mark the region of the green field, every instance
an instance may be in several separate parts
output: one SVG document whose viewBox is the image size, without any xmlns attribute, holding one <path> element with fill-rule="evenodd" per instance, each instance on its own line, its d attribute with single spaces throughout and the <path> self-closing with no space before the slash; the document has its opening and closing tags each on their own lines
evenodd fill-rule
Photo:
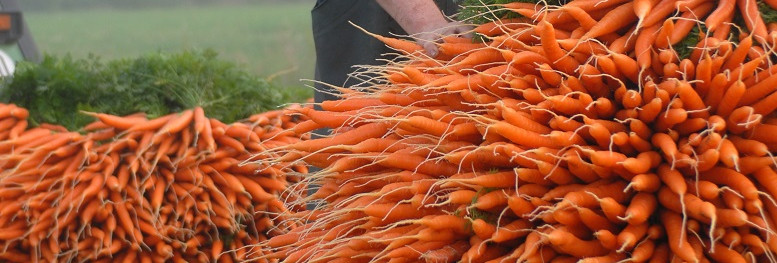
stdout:
<svg viewBox="0 0 777 263">
<path fill-rule="evenodd" d="M 118 10 L 102 9 L 77 11 L 26 12 L 25 17 L 41 52 L 58 55 L 70 54 L 79 59 L 93 53 L 104 59 L 125 58 L 156 51 L 177 52 L 186 49 L 202 49 L 209 48 L 217 51 L 222 59 L 233 61 L 248 71 L 264 77 L 280 74 L 276 79 L 281 85 L 299 87 L 306 84 L 299 79 L 309 79 L 313 77 L 314 55 L 309 13 L 313 3 L 280 3 L 274 2 L 225 6 L 200 6 L 130 10 Z"/>
</svg>

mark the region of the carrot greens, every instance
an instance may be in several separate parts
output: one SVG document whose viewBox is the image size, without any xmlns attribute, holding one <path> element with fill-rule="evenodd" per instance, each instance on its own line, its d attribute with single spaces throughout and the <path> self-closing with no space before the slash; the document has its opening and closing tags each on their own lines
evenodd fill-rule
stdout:
<svg viewBox="0 0 777 263">
<path fill-rule="evenodd" d="M 300 99 L 285 91 L 275 87 L 273 83 L 250 74 L 233 63 L 219 59 L 213 50 L 187 51 L 172 54 L 156 53 L 132 58 L 107 61 L 102 61 L 99 57 L 75 58 L 68 56 L 59 57 L 47 55 L 40 64 L 24 63 L 20 64 L 14 76 L 5 80 L 0 90 L 0 101 L 14 103 L 31 110 L 31 123 L 51 123 L 60 124 L 72 129 L 90 122 L 91 118 L 77 112 L 81 110 L 123 115 L 144 111 L 151 118 L 201 105 L 213 117 L 226 122 L 231 122 L 245 118 L 252 114 L 272 109 L 285 102 Z"/>
</svg>

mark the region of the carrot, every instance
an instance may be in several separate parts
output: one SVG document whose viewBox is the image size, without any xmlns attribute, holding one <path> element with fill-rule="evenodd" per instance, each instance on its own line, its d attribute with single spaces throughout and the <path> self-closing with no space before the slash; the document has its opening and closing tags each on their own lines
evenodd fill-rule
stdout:
<svg viewBox="0 0 777 263">
<path fill-rule="evenodd" d="M 494 132 L 510 140 L 515 143 L 529 147 L 552 147 L 556 145 L 553 140 L 547 137 L 544 137 L 537 133 L 516 127 L 506 122 L 499 121 L 493 124 L 489 125 L 489 128 L 492 128 Z"/>
<path fill-rule="evenodd" d="M 761 125 L 762 119 L 762 114 L 755 114 L 753 107 L 743 106 L 734 110 L 728 118 L 728 122 L 733 123 L 727 127 L 730 132 L 739 135 L 743 133 L 748 132 L 753 138 L 768 144 L 769 140 L 767 136 L 767 138 L 760 137 L 762 132 L 769 130 L 770 125 Z"/>
<path fill-rule="evenodd" d="M 195 126 L 199 125 L 203 125 L 203 130 L 199 133 L 194 136 L 199 135 L 199 139 L 197 142 L 198 149 L 202 149 L 207 150 L 212 152 L 216 150 L 216 143 L 213 134 L 213 129 L 211 125 L 209 120 L 205 119 L 204 120 L 200 120 L 202 124 L 198 124 L 195 117 Z M 202 140 L 201 144 L 199 140 Z M 200 117 L 201 119 L 204 115 Z"/>
<path fill-rule="evenodd" d="M 617 152 L 609 151 L 593 151 L 589 153 L 589 157 L 593 164 L 609 168 L 614 167 L 618 164 L 624 162 L 627 158 L 625 155 Z"/>
<path fill-rule="evenodd" d="M 447 163 L 435 163 L 422 156 L 416 155 L 409 155 L 400 151 L 390 154 L 377 163 L 385 167 L 401 168 L 406 170 L 419 172 L 425 174 L 451 175 L 456 173 L 457 169 L 454 165 Z"/>
<path fill-rule="evenodd" d="M 20 137 L 20 136 L 25 130 L 27 128 L 28 122 L 26 119 L 22 119 L 14 124 L 14 125 L 9 131 L 8 138 L 12 140 L 14 140 Z M 45 129 L 40 129 L 43 130 Z M 49 130 L 44 130 L 47 131 Z"/>
<path fill-rule="evenodd" d="M 740 40 L 739 44 L 736 49 L 733 50 L 732 54 L 728 57 L 727 61 L 723 64 L 722 68 L 724 69 L 733 70 L 743 63 L 747 57 L 749 51 L 753 44 L 752 34 L 748 36 L 741 40 Z M 735 5 L 735 0 L 726 0 L 726 4 L 731 4 L 733 12 L 733 5 Z M 709 17 L 708 20 L 712 18 L 712 16 Z M 723 4 L 723 2 L 720 3 Z"/>
<path fill-rule="evenodd" d="M 448 195 L 448 200 L 445 201 L 454 204 L 469 204 L 474 197 L 476 196 L 477 192 L 470 190 L 462 189 L 464 190 L 459 190 L 452 192 Z"/>
<path fill-rule="evenodd" d="M 135 226 L 133 221 L 131 218 L 124 202 L 120 202 L 121 198 L 117 192 L 113 192 L 111 195 L 111 199 L 115 202 L 117 202 L 115 206 L 114 206 L 116 210 L 119 221 L 123 229 L 127 231 L 132 236 L 135 243 L 142 241 L 140 240 L 134 239 L 136 236 L 132 233 L 135 233 Z"/>
<path fill-rule="evenodd" d="M 457 180 L 455 182 L 466 184 L 470 184 L 475 185 L 482 187 L 495 188 L 508 188 L 514 186 L 518 177 L 516 170 L 511 170 L 509 171 L 495 172 L 476 176 L 472 178 Z"/>
<path fill-rule="evenodd" d="M 198 138 L 199 134 L 204 133 L 205 129 L 206 122 L 210 122 L 206 118 L 203 107 L 198 106 L 194 108 L 193 113 L 193 126 L 195 133 L 195 138 Z"/>
<path fill-rule="evenodd" d="M 634 11 L 634 2 L 628 2 L 630 3 L 623 4 L 606 13 L 605 16 L 600 19 L 598 23 L 589 30 L 585 35 L 581 37 L 581 40 L 585 40 L 602 36 L 606 34 L 614 32 L 618 30 L 620 26 L 626 25 L 638 18 Z"/>
<path fill-rule="evenodd" d="M 485 220 L 481 219 L 476 219 L 471 222 L 472 228 L 476 236 L 477 236 L 482 239 L 487 239 L 491 237 L 497 231 L 497 227 L 493 225 L 486 222 Z"/>
<path fill-rule="evenodd" d="M 646 222 L 656 208 L 657 207 L 657 203 L 655 195 L 646 193 L 639 193 L 633 197 L 631 202 L 627 208 L 625 212 L 625 217 L 620 218 L 625 221 L 630 225 L 638 225 Z"/>
<path fill-rule="evenodd" d="M 407 77 L 410 82 L 419 86 L 424 86 L 439 77 L 435 74 L 425 73 L 414 66 L 406 66 L 401 70 Z"/>
<path fill-rule="evenodd" d="M 656 248 L 656 243 L 651 240 L 645 240 L 637 245 L 633 250 L 629 259 L 634 262 L 647 262 L 653 255 L 654 257 L 654 252 Z"/>
<path fill-rule="evenodd" d="M 432 135 L 443 137 L 450 137 L 455 140 L 460 140 L 463 138 L 474 136 L 479 137 L 480 135 L 474 125 L 471 123 L 452 124 L 434 120 L 421 116 L 411 116 L 399 123 L 399 127 L 403 128 L 406 124 L 416 129 L 425 131 Z"/>
<path fill-rule="evenodd" d="M 544 20 L 539 22 L 539 23 L 535 28 L 540 34 L 543 50 L 546 56 L 550 59 L 553 64 L 554 68 L 557 68 L 566 73 L 571 74 L 575 71 L 580 64 L 573 58 L 566 56 L 565 52 L 561 48 L 556 40 L 556 31 L 551 23 Z"/>
<path fill-rule="evenodd" d="M 386 37 L 376 34 L 368 32 L 367 30 L 349 21 L 350 24 L 360 30 L 366 34 L 375 38 L 382 42 L 391 48 L 401 52 L 406 55 L 419 53 L 424 51 L 423 47 L 416 43 L 406 40 L 395 38 Z"/>
<path fill-rule="evenodd" d="M 725 185 L 729 186 L 748 200 L 754 200 L 758 198 L 758 192 L 754 184 L 742 174 L 728 168 L 716 167 L 700 174 L 700 178 L 721 185 Z"/>
<path fill-rule="evenodd" d="M 744 79 L 748 77 L 753 76 L 756 71 L 763 63 L 764 57 L 759 56 L 749 61 L 734 68 L 731 72 L 731 76 L 735 77 L 739 80 L 740 79 Z M 728 82 L 733 83 L 733 79 Z"/>
<path fill-rule="evenodd" d="M 85 111 L 79 111 L 82 113 L 96 118 L 100 120 L 101 122 L 118 129 L 122 130 L 126 130 L 137 124 L 140 119 L 135 117 L 121 117 L 108 114 L 91 112 Z"/>
<path fill-rule="evenodd" d="M 749 31 L 753 32 L 753 36 L 760 42 L 764 42 L 768 40 L 768 34 L 766 30 L 766 26 L 759 12 L 757 2 L 754 0 L 737 0 L 737 5 L 745 19 L 745 23 Z"/>
<path fill-rule="evenodd" d="M 718 246 L 713 250 L 709 251 L 708 254 L 713 260 L 730 262 L 743 263 L 747 262 L 743 256 L 739 253 L 725 246 Z M 710 245 L 708 241 L 706 245 Z"/>
<path fill-rule="evenodd" d="M 517 2 L 508 2 L 510 3 L 505 3 L 500 5 L 506 9 L 511 10 L 511 11 L 517 9 L 533 9 L 535 8 L 535 4 L 531 3 Z"/>
<path fill-rule="evenodd" d="M 775 184 L 769 179 L 777 175 L 773 169 L 769 167 L 762 167 L 754 172 L 752 174 L 755 179 L 766 191 L 768 193 L 772 196 L 777 196 L 777 184 Z"/>
<path fill-rule="evenodd" d="M 659 154 L 654 151 L 646 151 L 638 154 L 636 158 L 627 158 L 620 163 L 627 170 L 635 174 L 642 174 L 648 172 L 652 168 L 656 167 L 660 162 L 661 158 Z"/>
<path fill-rule="evenodd" d="M 652 42 L 651 40 L 656 38 L 660 28 L 659 24 L 655 25 L 647 28 L 639 33 L 636 41 L 635 48 L 636 59 L 641 71 L 647 68 L 651 65 L 652 57 L 652 53 L 650 49 Z"/>
<path fill-rule="evenodd" d="M 765 144 L 755 140 L 746 139 L 738 136 L 734 136 L 727 138 L 732 142 L 735 147 L 737 151 L 745 155 L 758 156 L 758 157 L 763 156 L 769 154 L 769 150 Z"/>
<path fill-rule="evenodd" d="M 705 21 L 705 25 L 706 25 L 709 31 L 714 31 L 726 21 L 725 18 L 728 17 L 734 13 L 736 4 L 736 1 L 732 0 L 725 0 L 719 2 L 717 8 L 709 15 Z"/>
<path fill-rule="evenodd" d="M 621 189 L 625 188 L 625 183 L 619 180 L 611 182 L 602 182 L 602 184 L 592 184 L 586 185 L 583 189 L 566 193 L 562 201 L 556 204 L 556 208 L 565 208 L 571 206 L 577 206 L 590 207 L 602 202 L 600 197 L 610 197 L 617 201 L 620 200 L 624 200 L 627 196 Z"/>
<path fill-rule="evenodd" d="M 612 102 L 609 99 L 601 97 L 603 98 L 599 98 L 592 104 L 595 104 L 596 111 L 599 117 L 602 118 L 608 118 L 613 117 L 614 114 L 615 116 L 615 109 Z"/>
<path fill-rule="evenodd" d="M 719 209 L 713 204 L 702 200 L 696 196 L 691 194 L 686 194 L 683 198 L 687 205 L 687 210 L 683 214 L 691 217 L 692 219 L 689 223 L 688 228 L 692 228 L 690 222 L 697 223 L 700 221 L 711 225 L 711 230 L 720 223 L 721 226 L 740 225 L 742 224 L 734 221 L 740 220 L 741 215 L 734 213 L 730 213 L 734 210 L 726 209 Z M 659 192 L 658 200 L 666 208 L 674 212 L 679 213 L 683 212 L 683 208 L 676 203 L 676 199 L 670 189 L 662 188 Z M 726 218 L 723 218 L 724 213 Z"/>
<path fill-rule="evenodd" d="M 527 200 L 522 197 L 515 195 L 513 195 L 508 198 L 508 203 L 507 201 L 508 206 L 512 212 L 516 215 L 520 217 L 524 217 L 530 213 L 535 207 L 531 202 Z"/>
<path fill-rule="evenodd" d="M 593 18 L 583 9 L 579 7 L 570 5 L 563 5 L 560 10 L 568 13 L 577 20 L 581 27 L 586 30 L 589 30 L 598 22 Z"/>
<path fill-rule="evenodd" d="M 643 105 L 641 111 L 639 111 L 639 120 L 646 123 L 651 122 L 657 117 L 658 117 L 661 111 L 663 101 L 659 98 L 655 98 Z"/>
<path fill-rule="evenodd" d="M 13 117 L 17 119 L 25 119 L 29 116 L 29 112 L 25 109 L 17 106 L 13 104 L 7 104 L 9 105 L 4 105 L 4 107 L 0 108 L 0 119 L 8 118 L 9 117 Z"/>
<path fill-rule="evenodd" d="M 490 238 L 489 240 L 499 243 L 505 242 L 528 235 L 530 231 L 527 230 L 531 227 L 529 222 L 524 220 L 515 220 L 503 226 L 498 227 Z"/>
<path fill-rule="evenodd" d="M 676 255 L 684 260 L 691 262 L 699 262 L 699 261 L 689 242 L 682 238 L 684 235 L 685 229 L 681 227 L 682 217 L 672 212 L 662 211 L 660 214 L 661 221 L 665 228 L 670 242 L 668 242 L 670 248 Z"/>
<path fill-rule="evenodd" d="M 418 220 L 412 220 L 417 223 L 418 223 L 435 230 L 453 230 L 453 232 L 460 234 L 469 234 L 471 230 L 467 227 L 468 223 L 464 218 L 458 216 L 450 215 L 430 215 L 422 218 Z"/>
<path fill-rule="evenodd" d="M 159 209 L 161 208 L 165 190 L 166 188 L 166 184 L 164 180 L 158 179 L 160 180 L 156 180 L 156 183 L 154 187 L 153 191 L 150 196 L 150 202 L 151 206 L 155 209 L 154 213 L 158 213 Z"/>
<path fill-rule="evenodd" d="M 460 257 L 469 247 L 468 243 L 462 240 L 460 240 L 451 245 L 446 246 L 443 248 L 437 250 L 429 251 L 422 255 L 421 258 L 425 260 L 425 262 L 448 262 L 453 261 Z"/>
<path fill-rule="evenodd" d="M 260 139 L 258 135 L 251 130 L 249 126 L 241 123 L 235 123 L 228 126 L 225 130 L 225 135 L 235 138 L 239 139 L 242 141 L 254 141 L 258 142 Z M 184 139 L 184 144 L 188 145 L 187 141 Z M 187 131 L 190 129 L 186 129 L 183 131 Z M 182 133 L 182 135 L 186 133 Z"/>
<path fill-rule="evenodd" d="M 304 134 L 308 133 L 317 129 L 324 128 L 313 120 L 307 120 L 298 124 L 291 129 L 296 133 L 294 134 L 296 134 L 300 136 Z M 264 130 L 261 130 L 258 126 L 254 131 L 256 134 L 261 136 Z M 259 128 L 261 132 L 255 130 Z"/>
<path fill-rule="evenodd" d="M 777 110 L 777 106 L 773 105 L 776 100 L 777 102 L 777 93 L 773 93 L 768 96 L 764 98 L 757 102 L 752 106 L 755 112 L 755 113 L 765 115 L 771 114 L 776 108 Z M 746 93 L 748 92 L 743 92 Z"/>
<path fill-rule="evenodd" d="M 599 10 L 608 10 L 612 7 L 626 2 L 627 1 L 619 0 L 603 2 L 599 2 L 595 0 L 583 0 L 581 1 L 576 1 L 567 3 L 568 6 L 578 7 L 582 8 L 587 11 L 591 12 Z M 548 17 L 553 17 L 552 15 Z"/>
<path fill-rule="evenodd" d="M 470 239 L 470 249 L 461 255 L 461 261 L 470 262 L 475 262 L 486 261 L 495 258 L 499 256 L 503 253 L 499 247 L 495 246 L 488 246 L 485 244 L 485 240 L 481 239 L 476 236 L 472 236 Z"/>
<path fill-rule="evenodd" d="M 569 254 L 578 257 L 588 257 L 601 256 L 606 254 L 609 252 L 598 241 L 594 240 L 589 241 L 587 240 L 582 240 L 573 235 L 568 231 L 559 229 L 555 229 L 548 234 L 544 235 L 553 246 L 553 247 L 561 252 Z"/>
<path fill-rule="evenodd" d="M 673 33 L 670 37 L 670 44 L 674 45 L 680 42 L 691 30 L 691 29 L 697 25 L 695 20 L 698 17 L 705 17 L 714 8 L 714 4 L 707 2 L 694 7 L 683 12 L 681 19 L 676 22 L 674 27 Z M 691 57 L 696 58 L 695 55 Z"/>
<path fill-rule="evenodd" d="M 505 60 L 501 52 L 495 49 L 489 49 L 491 48 L 475 51 L 467 55 L 463 60 L 457 62 L 451 66 L 458 69 L 457 71 L 461 72 L 462 69 L 469 69 L 474 66 L 496 62 L 501 62 Z"/>
<path fill-rule="evenodd" d="M 306 116 L 311 120 L 323 126 L 330 128 L 336 128 L 340 127 L 345 124 L 350 120 L 357 120 L 352 117 L 358 116 L 358 112 L 354 111 L 349 111 L 340 113 L 317 111 L 311 108 L 302 108 L 298 110 L 298 111 Z"/>
<path fill-rule="evenodd" d="M 720 154 L 720 159 L 727 167 L 739 169 L 739 154 L 735 146 L 731 141 L 727 139 L 723 139 L 720 144 L 719 148 Z"/>
<path fill-rule="evenodd" d="M 518 168 L 514 170 L 516 175 L 517 179 L 524 182 L 542 185 L 550 185 L 554 183 L 551 181 L 537 169 L 523 168 Z"/>
<path fill-rule="evenodd" d="M 177 115 L 174 113 L 167 115 L 150 120 L 146 120 L 141 122 L 136 123 L 124 131 L 123 133 L 127 133 L 141 131 L 148 131 L 157 130 L 163 126 Z"/>
<path fill-rule="evenodd" d="M 523 27 L 523 23 L 531 22 L 525 18 L 514 18 L 512 19 L 499 19 L 486 23 L 482 24 L 478 26 L 473 29 L 476 33 L 486 36 L 493 36 L 503 34 L 510 31 Z"/>
<path fill-rule="evenodd" d="M 245 145 L 239 141 L 231 137 L 225 136 L 215 136 L 215 141 L 221 146 L 228 147 L 236 150 L 239 152 L 245 152 L 246 150 Z"/>
<path fill-rule="evenodd" d="M 5 131 L 7 131 L 15 125 L 17 121 L 15 118 L 7 118 L 0 120 L 0 130 Z"/>
<path fill-rule="evenodd" d="M 702 110 L 706 107 L 700 95 L 696 91 L 688 82 L 684 81 L 679 81 L 676 83 L 677 87 L 677 91 L 681 101 L 683 102 L 683 106 L 690 111 L 698 111 L 698 113 L 694 113 L 696 117 L 707 117 L 709 114 Z"/>
<path fill-rule="evenodd" d="M 363 109 L 365 108 L 386 105 L 380 99 L 376 98 L 350 98 L 346 99 L 325 101 L 320 104 L 321 108 L 326 111 L 339 112 L 344 112 Z"/>
<path fill-rule="evenodd" d="M 90 183 L 86 189 L 81 193 L 81 196 L 80 203 L 82 203 L 87 199 L 92 197 L 98 193 L 104 186 L 105 181 L 103 176 L 93 176 L 93 178 L 91 178 Z"/>
<path fill-rule="evenodd" d="M 620 70 L 612 59 L 606 56 L 595 56 L 596 58 L 596 63 L 603 73 L 608 74 L 618 79 L 622 79 L 623 75 Z"/>
<path fill-rule="evenodd" d="M 482 43 L 473 43 L 469 42 L 461 43 L 453 43 L 447 42 L 445 43 L 441 43 L 438 47 L 440 54 L 454 56 L 474 51 L 486 46 Z"/>
<path fill-rule="evenodd" d="M 489 210 L 493 208 L 503 207 L 503 206 L 507 205 L 508 199 L 514 191 L 497 190 L 485 194 L 481 196 L 477 197 L 477 199 L 473 201 L 473 206 L 481 210 Z"/>
<path fill-rule="evenodd" d="M 686 109 L 676 108 L 670 108 L 663 113 L 658 115 L 658 119 L 656 120 L 655 125 L 656 130 L 661 131 L 674 128 L 675 126 L 684 122 L 688 119 L 689 114 Z"/>
<path fill-rule="evenodd" d="M 613 54 L 624 54 L 633 51 L 634 47 L 636 43 L 636 38 L 632 37 L 636 31 L 632 28 L 622 36 L 612 41 L 611 42 L 608 47 L 609 51 L 614 52 Z M 610 35 L 615 34 L 611 33 Z"/>
<path fill-rule="evenodd" d="M 379 137 L 385 134 L 388 128 L 388 124 L 380 122 L 374 122 L 376 123 L 371 123 L 360 126 L 352 130 L 339 134 L 334 135 L 334 137 L 321 138 L 317 139 L 304 141 L 287 146 L 293 149 L 311 152 L 335 145 L 352 145 L 367 139 Z"/>
<path fill-rule="evenodd" d="M 670 37 L 674 30 L 674 22 L 668 18 L 663 24 L 658 32 L 654 45 L 656 48 L 663 49 L 659 51 L 659 61 L 665 64 L 665 66 L 669 64 L 673 64 L 677 62 L 677 56 L 675 52 L 669 49 L 667 49 L 670 45 Z"/>
<path fill-rule="evenodd" d="M 777 75 L 771 74 L 772 75 L 759 76 L 760 74 L 756 76 L 759 82 L 750 82 L 751 78 L 745 83 L 747 87 L 747 93 L 743 97 L 740 103 L 742 105 L 749 105 L 753 103 L 776 90 L 773 85 L 777 82 Z M 769 72 L 768 70 L 763 72 Z"/>
<path fill-rule="evenodd" d="M 648 224 L 644 223 L 639 225 L 631 224 L 627 225 L 617 236 L 617 241 L 620 245 L 620 247 L 617 251 L 621 253 L 627 249 L 631 249 L 638 244 L 636 243 L 643 238 L 647 232 L 648 228 Z"/>
<path fill-rule="evenodd" d="M 643 22 L 647 16 L 651 11 L 651 10 L 655 4 L 656 5 L 658 1 L 656 0 L 636 0 L 638 1 L 634 1 L 634 5 L 633 6 L 634 12 L 638 19 L 638 21 L 635 27 L 636 30 L 639 30 L 641 27 Z"/>
<path fill-rule="evenodd" d="M 665 133 L 655 133 L 651 139 L 652 144 L 660 149 L 664 155 L 667 160 L 672 160 L 671 165 L 674 166 L 676 161 L 680 158 L 680 154 L 682 154 L 678 152 L 677 146 L 671 136 Z"/>
<path fill-rule="evenodd" d="M 580 219 L 583 224 L 584 225 L 593 231 L 597 231 L 597 233 L 601 230 L 609 232 L 610 231 L 615 231 L 617 226 L 611 222 L 604 216 L 598 214 L 598 213 L 591 209 L 583 207 L 578 207 L 577 210 Z M 610 249 L 614 249 L 614 247 L 604 246 Z M 606 241 L 601 244 L 605 245 Z M 597 238 L 601 238 L 598 235 Z M 593 234 L 596 236 L 596 233 Z"/>
</svg>

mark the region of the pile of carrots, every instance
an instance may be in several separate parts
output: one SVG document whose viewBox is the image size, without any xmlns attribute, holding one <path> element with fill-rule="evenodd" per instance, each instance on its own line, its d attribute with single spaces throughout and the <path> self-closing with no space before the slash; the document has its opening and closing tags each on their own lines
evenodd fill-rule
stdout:
<svg viewBox="0 0 777 263">
<path fill-rule="evenodd" d="M 777 115 L 777 71 L 774 48 L 777 24 L 765 23 L 758 10 L 774 1 L 738 0 L 570 0 L 559 6 L 528 3 L 513 3 L 489 7 L 521 14 L 519 18 L 499 19 L 474 29 L 488 41 L 481 43 L 450 35 L 439 44 L 440 56 L 431 59 L 412 41 L 375 35 L 403 57 L 385 66 L 364 67 L 366 73 L 382 72 L 381 78 L 365 77 L 368 87 L 340 88 L 341 99 L 320 103 L 321 110 L 302 108 L 292 111 L 309 119 L 291 130 L 302 135 L 320 127 L 332 129 L 331 135 L 268 150 L 278 158 L 256 163 L 290 162 L 322 167 L 299 182 L 316 191 L 306 198 L 300 190 L 287 206 L 316 205 L 315 209 L 287 213 L 286 222 L 299 226 L 262 243 L 271 249 L 263 258 L 290 262 L 777 262 Z M 699 39 L 692 47 L 681 47 L 688 38 Z M 681 55 L 680 47 L 691 51 Z"/>
<path fill-rule="evenodd" d="M 273 147 L 299 142 L 302 138 L 285 131 L 304 119 L 284 115 L 282 110 L 257 114 L 242 122 L 227 124 L 207 118 L 201 107 L 152 119 L 140 114 L 120 117 L 106 114 L 85 112 L 98 120 L 77 132 L 51 125 L 27 126 L 28 111 L 14 105 L 0 104 L 0 262 L 229 262 L 256 259 L 263 255 L 259 243 L 289 227 L 279 215 L 287 211 L 281 200 L 294 198 L 283 195 L 290 183 L 298 182 L 299 174 L 307 172 L 307 167 L 280 163 L 264 166 L 245 162 L 268 157 L 257 153 Z"/>
</svg>

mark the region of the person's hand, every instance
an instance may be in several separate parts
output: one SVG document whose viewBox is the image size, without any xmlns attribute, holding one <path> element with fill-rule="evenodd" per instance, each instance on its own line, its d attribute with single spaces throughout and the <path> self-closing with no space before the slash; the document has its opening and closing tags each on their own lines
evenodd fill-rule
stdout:
<svg viewBox="0 0 777 263">
<path fill-rule="evenodd" d="M 443 37 L 451 35 L 457 35 L 468 38 L 472 38 L 473 36 L 472 30 L 474 27 L 470 25 L 466 25 L 458 21 L 448 22 L 446 21 L 442 24 L 433 26 L 421 32 L 414 35 L 413 36 L 416 40 L 424 49 L 426 54 L 432 57 L 436 57 L 438 54 L 438 44 L 442 42 Z"/>
<path fill-rule="evenodd" d="M 416 39 L 419 44 L 425 49 L 426 54 L 432 57 L 436 57 L 438 53 L 437 43 L 441 42 L 442 37 L 454 34 L 461 34 L 466 37 L 472 37 L 470 32 L 473 27 L 465 25 L 459 22 L 452 22 L 447 19 L 436 5 L 434 1 L 430 0 L 376 0 L 387 13 L 409 34 Z"/>
</svg>

